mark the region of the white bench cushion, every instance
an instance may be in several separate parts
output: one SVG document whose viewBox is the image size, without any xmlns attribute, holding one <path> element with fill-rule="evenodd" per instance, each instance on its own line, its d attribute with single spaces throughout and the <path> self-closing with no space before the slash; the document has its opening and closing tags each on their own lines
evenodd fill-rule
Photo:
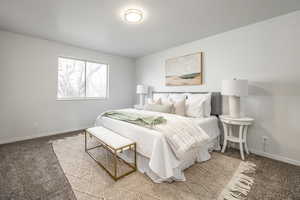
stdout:
<svg viewBox="0 0 300 200">
<path fill-rule="evenodd" d="M 108 145 L 115 149 L 116 149 L 135 143 L 130 140 L 114 132 L 103 127 L 91 127 L 93 128 L 88 128 L 86 131 L 102 141 L 103 142 Z"/>
</svg>

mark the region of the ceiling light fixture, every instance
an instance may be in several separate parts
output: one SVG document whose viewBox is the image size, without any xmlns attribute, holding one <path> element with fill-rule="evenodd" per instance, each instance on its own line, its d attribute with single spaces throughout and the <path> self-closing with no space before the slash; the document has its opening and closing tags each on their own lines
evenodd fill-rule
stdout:
<svg viewBox="0 0 300 200">
<path fill-rule="evenodd" d="M 135 9 L 129 9 L 124 12 L 124 20 L 129 23 L 133 24 L 137 24 L 142 22 L 143 18 L 143 12 L 141 10 Z"/>
</svg>

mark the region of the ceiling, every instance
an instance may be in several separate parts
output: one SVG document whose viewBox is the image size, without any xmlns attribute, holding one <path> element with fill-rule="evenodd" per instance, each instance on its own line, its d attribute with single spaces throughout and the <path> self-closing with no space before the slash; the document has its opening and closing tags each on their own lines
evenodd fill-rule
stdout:
<svg viewBox="0 0 300 200">
<path fill-rule="evenodd" d="M 134 0 L 32 0 L 0 0 L 0 29 L 66 43 L 81 47 L 118 55 L 133 57 L 140 57 L 161 50 L 216 34 L 290 12 L 300 9 L 300 0 Z M 146 18 L 142 24 L 127 24 L 122 21 L 120 14 L 123 9 L 130 8 L 142 8 L 146 14 Z"/>
</svg>

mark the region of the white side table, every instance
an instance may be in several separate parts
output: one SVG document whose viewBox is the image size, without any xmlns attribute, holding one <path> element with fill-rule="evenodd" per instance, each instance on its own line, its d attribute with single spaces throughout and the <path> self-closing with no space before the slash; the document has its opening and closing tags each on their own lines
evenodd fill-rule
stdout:
<svg viewBox="0 0 300 200">
<path fill-rule="evenodd" d="M 245 146 L 245 150 L 248 155 L 249 153 L 249 152 L 247 144 L 247 136 L 248 126 L 252 125 L 254 119 L 249 117 L 235 118 L 230 117 L 230 116 L 223 115 L 219 117 L 223 125 L 224 129 L 224 141 L 222 149 L 222 153 L 224 153 L 226 148 L 227 144 L 228 141 L 232 142 L 239 143 L 241 157 L 243 161 L 244 159 L 244 150 L 243 145 Z M 238 137 L 233 136 L 233 126 L 239 126 L 239 133 Z"/>
</svg>

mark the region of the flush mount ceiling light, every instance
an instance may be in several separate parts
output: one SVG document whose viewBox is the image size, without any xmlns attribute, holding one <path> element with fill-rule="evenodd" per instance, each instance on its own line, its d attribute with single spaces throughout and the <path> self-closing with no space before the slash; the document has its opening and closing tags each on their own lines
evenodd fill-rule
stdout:
<svg viewBox="0 0 300 200">
<path fill-rule="evenodd" d="M 124 21 L 128 23 L 135 24 L 141 23 L 143 19 L 143 12 L 141 10 L 137 9 L 127 9 L 124 13 Z"/>
</svg>

